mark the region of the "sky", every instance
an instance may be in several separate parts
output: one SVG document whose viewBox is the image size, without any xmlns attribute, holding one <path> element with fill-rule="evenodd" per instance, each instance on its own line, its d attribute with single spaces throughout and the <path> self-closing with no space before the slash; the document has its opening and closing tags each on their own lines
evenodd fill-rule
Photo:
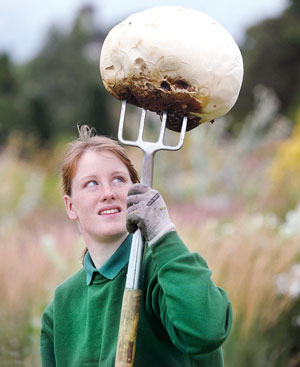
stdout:
<svg viewBox="0 0 300 367">
<path fill-rule="evenodd" d="M 204 12 L 211 16 L 230 32 L 237 43 L 242 42 L 246 28 L 265 18 L 277 16 L 288 6 L 288 0 L 172 0 L 68 0 L 0 0 L 0 52 L 6 51 L 15 62 L 24 62 L 33 57 L 39 50 L 46 36 L 48 28 L 53 24 L 65 27 L 69 27 L 78 11 L 83 5 L 90 4 L 94 5 L 97 10 L 96 19 L 106 26 L 111 27 L 131 14 L 151 7 L 167 5 L 179 5 L 196 9 Z"/>
</svg>

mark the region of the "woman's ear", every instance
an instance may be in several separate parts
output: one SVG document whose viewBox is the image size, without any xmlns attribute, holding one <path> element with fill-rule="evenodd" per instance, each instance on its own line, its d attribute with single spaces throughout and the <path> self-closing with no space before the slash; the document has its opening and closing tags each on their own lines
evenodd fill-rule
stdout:
<svg viewBox="0 0 300 367">
<path fill-rule="evenodd" d="M 66 209 L 68 215 L 71 220 L 77 220 L 78 218 L 77 214 L 73 207 L 72 198 L 68 195 L 64 195 L 64 197 L 63 197 Z"/>
</svg>

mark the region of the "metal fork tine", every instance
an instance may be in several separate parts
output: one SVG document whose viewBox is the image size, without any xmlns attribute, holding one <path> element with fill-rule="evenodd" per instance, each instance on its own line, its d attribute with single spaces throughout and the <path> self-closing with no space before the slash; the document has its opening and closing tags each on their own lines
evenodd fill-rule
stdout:
<svg viewBox="0 0 300 367">
<path fill-rule="evenodd" d="M 158 142 L 162 144 L 163 144 L 164 137 L 165 133 L 166 124 L 167 120 L 167 112 L 165 111 L 163 111 L 163 115 L 162 120 L 160 132 Z"/>
<path fill-rule="evenodd" d="M 145 122 L 147 112 L 148 111 L 142 108 L 142 112 L 140 122 L 138 137 L 138 141 L 141 142 L 143 141 L 143 134 L 144 130 Z"/>
<path fill-rule="evenodd" d="M 176 149 L 177 150 L 181 148 L 183 146 L 184 140 L 185 135 L 187 126 L 188 118 L 187 116 L 184 116 L 181 129 L 179 141 L 178 145 L 175 147 Z"/>
<path fill-rule="evenodd" d="M 187 116 L 184 116 L 181 129 L 179 140 L 178 144 L 174 146 L 166 145 L 162 145 L 162 147 L 161 149 L 165 150 L 169 150 L 173 151 L 178 150 L 183 146 L 186 130 L 188 118 Z"/>
<path fill-rule="evenodd" d="M 125 119 L 126 107 L 127 101 L 125 100 L 123 100 L 122 103 L 120 115 L 119 125 L 118 132 L 118 138 L 122 143 L 126 144 L 124 138 L 123 139 L 124 123 Z"/>
</svg>

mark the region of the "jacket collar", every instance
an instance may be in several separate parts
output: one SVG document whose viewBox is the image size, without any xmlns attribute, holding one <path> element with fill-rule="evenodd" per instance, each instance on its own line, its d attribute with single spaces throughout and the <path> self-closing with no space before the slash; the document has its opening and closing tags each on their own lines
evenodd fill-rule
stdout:
<svg viewBox="0 0 300 367">
<path fill-rule="evenodd" d="M 94 265 L 91 257 L 88 251 L 85 256 L 83 264 L 87 275 L 86 280 L 88 286 L 92 283 L 95 274 L 99 273 L 104 277 L 112 281 L 120 272 L 128 262 L 130 253 L 132 238 L 132 234 L 129 234 L 117 250 L 113 254 L 101 267 L 97 269 Z"/>
</svg>

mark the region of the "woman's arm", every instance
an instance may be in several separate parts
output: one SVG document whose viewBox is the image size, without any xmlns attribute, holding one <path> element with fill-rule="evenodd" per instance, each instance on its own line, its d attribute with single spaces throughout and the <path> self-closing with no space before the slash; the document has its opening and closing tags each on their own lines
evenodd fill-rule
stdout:
<svg viewBox="0 0 300 367">
<path fill-rule="evenodd" d="M 183 352 L 191 355 L 207 353 L 219 348 L 227 337 L 230 331 L 232 323 L 232 309 L 226 293 L 215 285 L 211 279 L 211 273 L 204 259 L 197 253 L 190 253 L 175 231 L 164 236 L 151 246 L 152 258 L 157 266 L 157 284 L 152 288 L 151 297 L 152 306 L 156 316 L 160 318 L 174 345 Z"/>
<path fill-rule="evenodd" d="M 45 310 L 42 316 L 42 324 L 40 340 L 41 355 L 42 363 L 42 367 L 55 367 L 56 365 L 54 349 L 53 332 L 53 303 L 51 303 Z"/>
<path fill-rule="evenodd" d="M 147 297 L 151 297 L 150 303 L 157 318 L 161 320 L 173 343 L 182 351 L 189 354 L 201 354 L 210 352 L 219 348 L 228 335 L 232 324 L 232 308 L 225 292 L 216 286 L 211 279 L 211 273 L 204 259 L 197 253 L 190 253 L 175 231 L 175 226 L 171 223 L 166 205 L 160 194 L 155 190 L 136 183 L 129 192 L 127 203 L 128 208 L 127 223 L 128 230 L 133 233 L 138 226 L 148 243 L 152 253 L 151 257 L 156 266 L 154 280 L 149 284 Z"/>
</svg>

